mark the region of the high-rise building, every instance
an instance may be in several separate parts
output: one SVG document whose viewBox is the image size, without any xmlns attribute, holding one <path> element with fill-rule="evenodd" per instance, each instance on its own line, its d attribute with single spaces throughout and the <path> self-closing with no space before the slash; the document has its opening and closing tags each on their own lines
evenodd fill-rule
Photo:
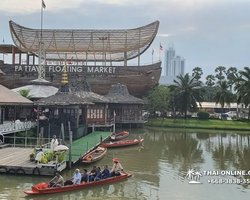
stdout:
<svg viewBox="0 0 250 200">
<path fill-rule="evenodd" d="M 180 75 L 184 75 L 185 59 L 181 56 L 178 55 L 174 57 L 171 61 L 171 67 L 170 74 L 168 75 L 172 76 L 176 76 L 182 74 Z"/>
<path fill-rule="evenodd" d="M 165 52 L 165 74 L 162 75 L 165 76 L 171 76 L 184 75 L 185 65 L 185 59 L 181 56 L 175 54 L 175 51 L 173 42 L 170 42 L 169 47 Z"/>
<path fill-rule="evenodd" d="M 165 52 L 165 74 L 163 74 L 167 76 L 170 75 L 171 71 L 171 62 L 175 55 L 175 51 L 174 46 L 172 41 L 169 45 L 169 47 Z"/>
</svg>

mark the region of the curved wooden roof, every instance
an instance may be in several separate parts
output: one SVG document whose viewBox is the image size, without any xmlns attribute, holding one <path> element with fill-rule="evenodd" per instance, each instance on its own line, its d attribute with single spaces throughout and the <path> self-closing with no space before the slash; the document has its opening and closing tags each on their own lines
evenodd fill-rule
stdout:
<svg viewBox="0 0 250 200">
<path fill-rule="evenodd" d="M 70 60 L 73 56 L 72 60 L 105 61 L 123 61 L 125 58 L 124 52 L 127 52 L 127 58 L 128 60 L 136 57 L 143 53 L 152 43 L 157 33 L 159 26 L 159 20 L 152 23 L 135 29 L 101 30 L 93 30 L 89 29 L 83 30 L 57 29 L 42 29 L 42 42 L 43 42 L 47 60 L 60 60 L 65 58 L 65 52 Z M 9 24 L 12 37 L 15 45 L 24 51 L 31 52 L 37 54 L 39 53 L 39 43 L 41 39 L 41 29 L 32 29 L 21 26 L 10 20 Z"/>
</svg>

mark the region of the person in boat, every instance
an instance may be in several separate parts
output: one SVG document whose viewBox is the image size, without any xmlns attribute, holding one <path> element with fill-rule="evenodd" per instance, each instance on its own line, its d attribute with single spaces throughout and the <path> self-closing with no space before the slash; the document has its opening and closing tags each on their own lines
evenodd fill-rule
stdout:
<svg viewBox="0 0 250 200">
<path fill-rule="evenodd" d="M 89 175 L 89 182 L 95 181 L 94 180 L 94 179 L 96 176 L 97 171 L 96 166 L 93 166 L 93 168 L 90 172 Z"/>
<path fill-rule="evenodd" d="M 94 179 L 94 181 L 97 181 L 102 180 L 102 173 L 100 167 L 97 167 L 96 176 Z"/>
<path fill-rule="evenodd" d="M 87 169 L 83 169 L 83 173 L 81 175 L 81 182 L 85 181 L 84 182 L 86 183 L 89 182 L 89 174 L 87 173 Z"/>
<path fill-rule="evenodd" d="M 111 178 L 112 177 L 121 175 L 121 173 L 119 172 L 123 171 L 123 168 L 121 164 L 120 163 L 118 158 L 115 158 L 113 159 L 114 163 L 112 169 L 110 173 Z"/>
<path fill-rule="evenodd" d="M 56 176 L 47 183 L 49 187 L 59 187 L 64 186 L 64 180 L 59 171 L 57 171 L 56 174 Z"/>
<path fill-rule="evenodd" d="M 56 135 L 54 135 L 52 141 L 51 139 L 51 143 L 50 148 L 53 149 L 58 146 L 58 141 L 56 137 Z"/>
<path fill-rule="evenodd" d="M 107 165 L 106 166 L 105 164 L 104 169 L 102 172 L 102 178 L 105 179 L 109 178 L 110 176 L 110 172 Z"/>
<path fill-rule="evenodd" d="M 70 179 L 65 182 L 64 184 L 65 186 L 68 185 L 79 185 L 81 182 L 81 176 L 80 171 L 81 170 L 77 169 L 76 168 L 74 176 Z"/>
<path fill-rule="evenodd" d="M 42 149 L 43 148 L 39 149 L 39 154 L 38 152 L 35 158 L 35 161 L 36 163 L 39 162 L 39 161 L 44 154 Z"/>
<path fill-rule="evenodd" d="M 127 134 L 127 131 L 123 131 L 123 134 Z"/>
</svg>

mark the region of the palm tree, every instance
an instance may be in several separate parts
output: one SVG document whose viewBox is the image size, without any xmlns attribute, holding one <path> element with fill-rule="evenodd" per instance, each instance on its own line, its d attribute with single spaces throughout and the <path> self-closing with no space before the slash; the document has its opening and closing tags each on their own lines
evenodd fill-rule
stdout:
<svg viewBox="0 0 250 200">
<path fill-rule="evenodd" d="M 175 81 L 173 82 L 177 84 L 175 88 L 175 94 L 177 95 L 179 103 L 181 106 L 182 111 L 184 111 L 185 117 L 186 119 L 187 115 L 187 110 L 189 109 L 196 110 L 197 108 L 197 102 L 199 102 L 200 103 L 203 99 L 205 91 L 204 90 L 202 87 L 202 82 L 195 79 L 195 77 L 190 77 L 188 73 L 183 76 L 181 75 L 177 76 L 177 80 L 173 80 Z"/>
<path fill-rule="evenodd" d="M 226 68 L 223 66 L 219 66 L 215 69 L 215 73 L 218 73 L 214 76 L 218 79 L 218 82 L 220 82 L 225 79 L 224 73 L 226 73 Z"/>
<path fill-rule="evenodd" d="M 30 89 L 23 89 L 18 91 L 20 95 L 28 99 L 29 99 L 33 96 L 31 95 L 29 95 Z"/>
<path fill-rule="evenodd" d="M 215 82 L 215 76 L 213 75 L 209 75 L 206 77 L 206 81 L 205 84 L 209 87 L 210 87 L 214 86 Z"/>
<path fill-rule="evenodd" d="M 192 71 L 192 76 L 197 80 L 199 80 L 203 74 L 203 72 L 201 68 L 199 67 L 195 67 Z"/>
<path fill-rule="evenodd" d="M 234 96 L 232 92 L 228 89 L 229 87 L 228 83 L 226 81 L 222 81 L 217 83 L 218 87 L 218 90 L 215 94 L 214 98 L 216 102 L 216 104 L 220 104 L 222 109 L 221 113 L 225 112 L 224 111 L 224 108 L 225 104 L 229 105 L 230 107 L 230 103 L 232 103 L 234 99 Z"/>
<path fill-rule="evenodd" d="M 237 103 L 242 103 L 247 107 L 249 106 L 249 111 L 250 111 L 250 108 L 249 103 L 250 105 L 250 68 L 245 66 L 244 71 L 239 71 L 239 75 L 236 80 L 237 84 L 235 84 L 235 89 L 237 92 L 238 100 L 237 98 Z M 248 121 L 250 118 L 250 112 L 248 114 Z"/>
</svg>

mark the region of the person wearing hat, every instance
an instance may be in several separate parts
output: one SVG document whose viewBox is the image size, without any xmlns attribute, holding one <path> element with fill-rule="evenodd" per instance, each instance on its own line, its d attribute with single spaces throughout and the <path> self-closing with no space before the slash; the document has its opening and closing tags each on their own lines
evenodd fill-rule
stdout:
<svg viewBox="0 0 250 200">
<path fill-rule="evenodd" d="M 123 168 L 121 164 L 120 163 L 118 158 L 115 158 L 113 159 L 114 163 L 112 169 L 110 173 L 111 178 L 112 177 L 121 175 L 121 173 L 119 172 L 123 171 Z"/>
<path fill-rule="evenodd" d="M 58 141 L 56 137 L 56 135 L 54 135 L 52 140 L 51 141 L 51 149 L 53 149 L 58 146 Z"/>
</svg>

